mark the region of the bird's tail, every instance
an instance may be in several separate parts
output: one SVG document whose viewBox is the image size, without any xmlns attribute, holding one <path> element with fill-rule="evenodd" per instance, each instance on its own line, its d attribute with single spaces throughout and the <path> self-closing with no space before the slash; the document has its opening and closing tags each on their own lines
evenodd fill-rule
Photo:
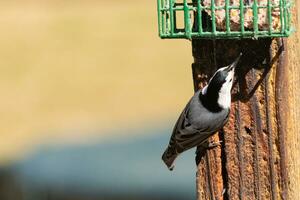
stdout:
<svg viewBox="0 0 300 200">
<path fill-rule="evenodd" d="M 162 156 L 162 159 L 169 169 L 171 172 L 174 168 L 174 162 L 178 155 L 178 154 L 175 149 L 170 146 L 165 150 L 165 151 Z"/>
</svg>

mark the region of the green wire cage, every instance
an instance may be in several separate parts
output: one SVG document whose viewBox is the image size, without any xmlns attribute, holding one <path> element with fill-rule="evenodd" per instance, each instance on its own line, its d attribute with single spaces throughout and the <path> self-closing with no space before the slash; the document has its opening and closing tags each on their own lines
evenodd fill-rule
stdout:
<svg viewBox="0 0 300 200">
<path fill-rule="evenodd" d="M 218 38 L 222 39 L 239 38 L 279 37 L 286 37 L 290 35 L 293 30 L 291 26 L 291 17 L 290 10 L 292 6 L 291 0 L 158 0 L 158 14 L 159 34 L 161 38 L 185 38 L 189 39 L 194 38 Z"/>
</svg>

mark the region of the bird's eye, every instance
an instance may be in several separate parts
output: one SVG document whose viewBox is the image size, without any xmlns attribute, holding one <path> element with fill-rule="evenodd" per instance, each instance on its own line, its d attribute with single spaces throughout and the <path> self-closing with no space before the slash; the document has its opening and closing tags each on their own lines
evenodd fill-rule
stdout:
<svg viewBox="0 0 300 200">
<path fill-rule="evenodd" d="M 232 82 L 232 78 L 228 81 L 231 82 Z"/>
</svg>

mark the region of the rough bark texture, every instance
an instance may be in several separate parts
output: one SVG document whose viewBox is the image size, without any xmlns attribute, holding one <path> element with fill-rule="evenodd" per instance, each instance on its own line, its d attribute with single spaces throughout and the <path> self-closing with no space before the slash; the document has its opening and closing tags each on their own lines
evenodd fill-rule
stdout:
<svg viewBox="0 0 300 200">
<path fill-rule="evenodd" d="M 274 199 L 288 199 L 288 193 L 291 197 L 296 190 L 293 182 L 288 185 L 297 172 L 287 168 L 291 164 L 295 165 L 299 163 L 290 162 L 296 158 L 286 143 L 292 143 L 296 149 L 296 142 L 289 137 L 299 137 L 296 127 L 300 125 L 294 125 L 290 120 L 296 120 L 299 115 L 290 113 L 296 112 L 291 106 L 297 104 L 293 96 L 297 90 L 294 82 L 291 82 L 289 73 L 294 72 L 287 67 L 287 42 L 283 39 L 265 39 L 261 40 L 196 40 L 192 42 L 195 61 L 193 65 L 193 76 L 195 83 L 195 89 L 205 82 L 217 68 L 231 63 L 240 52 L 244 53 L 237 72 L 237 79 L 233 91 L 233 101 L 229 123 L 211 139 L 224 141 L 222 147 L 207 151 L 205 155 L 198 155 L 196 159 L 198 164 L 197 181 L 197 189 L 198 199 L 206 199 L 210 200 L 219 199 Z M 295 89 L 288 87 L 289 82 Z M 299 77 L 294 75 L 295 79 L 299 81 Z M 294 199 L 300 198 L 293 195 Z"/>
<path fill-rule="evenodd" d="M 288 52 L 287 59 L 287 63 L 288 81 L 286 85 L 288 89 L 288 102 L 291 109 L 288 113 L 288 123 L 286 128 L 287 132 L 286 144 L 287 148 L 287 168 L 289 181 L 288 188 L 288 199 L 292 200 L 296 200 L 300 199 L 300 121 L 300 107 L 299 109 L 300 101 L 300 43 L 300 32 L 299 7 L 299 2 L 295 1 L 296 5 L 293 11 L 293 16 L 292 20 L 298 32 L 294 33 L 287 41 L 287 46 Z"/>
</svg>

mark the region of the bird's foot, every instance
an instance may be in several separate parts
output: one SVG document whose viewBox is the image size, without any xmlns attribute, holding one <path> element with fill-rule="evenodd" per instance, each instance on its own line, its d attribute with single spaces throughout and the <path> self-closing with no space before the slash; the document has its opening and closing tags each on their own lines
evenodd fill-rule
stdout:
<svg viewBox="0 0 300 200">
<path fill-rule="evenodd" d="M 216 147 L 221 146 L 221 143 L 224 141 L 219 140 L 221 141 L 213 142 L 209 142 L 207 141 L 202 144 L 198 146 L 197 145 L 196 156 L 196 164 L 198 165 L 200 162 L 202 158 L 205 154 L 207 151 L 208 150 L 212 149 Z"/>
<path fill-rule="evenodd" d="M 222 145 L 220 144 L 224 141 L 221 140 L 220 141 L 214 142 L 208 142 L 207 145 L 207 149 L 211 149 L 217 147 Z"/>
<path fill-rule="evenodd" d="M 216 142 L 212 141 L 212 142 L 207 141 L 205 142 L 201 145 L 197 146 L 196 154 L 197 154 L 206 150 L 207 150 L 217 147 L 222 145 L 220 144 L 224 141 L 221 140 Z"/>
<path fill-rule="evenodd" d="M 207 148 L 210 149 L 220 146 L 221 146 L 223 141 L 221 140 L 220 140 L 216 142 L 209 142 Z"/>
</svg>

